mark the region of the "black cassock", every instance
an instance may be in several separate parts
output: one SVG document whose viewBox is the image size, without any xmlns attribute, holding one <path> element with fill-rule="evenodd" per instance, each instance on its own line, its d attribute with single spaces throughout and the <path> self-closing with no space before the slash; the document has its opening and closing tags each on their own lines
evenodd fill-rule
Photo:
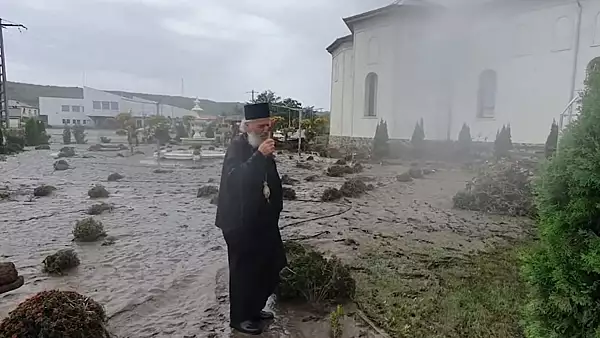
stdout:
<svg viewBox="0 0 600 338">
<path fill-rule="evenodd" d="M 278 225 L 279 216 L 283 206 L 281 181 L 273 158 L 264 156 L 250 145 L 247 140 L 247 135 L 243 134 L 233 139 L 228 149 L 223 166 L 220 186 L 216 224 L 222 230 L 228 247 L 229 275 L 230 319 L 235 323 L 255 319 L 263 308 L 269 296 L 274 292 L 279 280 L 279 273 L 287 263 Z M 265 181 L 269 183 L 270 197 L 266 200 L 263 190 Z"/>
</svg>

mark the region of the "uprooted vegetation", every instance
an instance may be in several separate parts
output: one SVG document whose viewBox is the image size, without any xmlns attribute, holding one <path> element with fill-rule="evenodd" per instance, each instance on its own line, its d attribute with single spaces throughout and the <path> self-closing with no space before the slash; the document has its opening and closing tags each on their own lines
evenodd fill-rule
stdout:
<svg viewBox="0 0 600 338">
<path fill-rule="evenodd" d="M 118 173 L 113 173 L 108 176 L 107 181 L 111 182 L 115 182 L 120 180 L 124 178 L 124 176 Z"/>
<path fill-rule="evenodd" d="M 75 225 L 73 230 L 74 240 L 80 242 L 93 242 L 98 240 L 106 236 L 103 225 L 100 221 L 96 221 L 91 217 L 81 220 L 77 221 Z"/>
<path fill-rule="evenodd" d="M 356 198 L 362 196 L 366 192 L 375 189 L 373 185 L 364 183 L 364 178 L 357 177 L 348 179 L 344 182 L 340 189 L 335 188 L 331 187 L 326 189 L 323 193 L 321 197 L 321 202 L 332 202 L 340 199 L 344 197 L 352 198 Z"/>
<path fill-rule="evenodd" d="M 113 206 L 109 204 L 103 202 L 101 203 L 95 204 L 89 207 L 85 212 L 89 215 L 99 215 L 106 211 L 111 211 L 113 208 Z"/>
<path fill-rule="evenodd" d="M 201 187 L 200 187 L 197 192 L 197 198 L 209 198 L 218 195 L 219 191 L 218 187 L 210 185 L 205 185 Z"/>
<path fill-rule="evenodd" d="M 342 177 L 346 175 L 347 174 L 351 174 L 358 173 L 363 171 L 363 166 L 359 163 L 357 163 L 352 166 L 344 165 L 340 165 L 336 164 L 329 167 L 326 172 L 327 176 L 334 177 Z"/>
<path fill-rule="evenodd" d="M 43 197 L 51 195 L 57 189 L 53 186 L 49 185 L 43 185 L 36 187 L 34 190 L 33 195 L 37 197 Z"/>
<path fill-rule="evenodd" d="M 50 274 L 62 275 L 66 272 L 80 265 L 80 261 L 75 251 L 71 249 L 62 249 L 53 254 L 46 257 L 43 262 L 43 272 Z"/>
<path fill-rule="evenodd" d="M 50 290 L 41 292 L 19 304 L 0 324 L 0 337 L 80 337 L 109 338 L 111 334 L 106 330 L 107 318 L 103 307 L 92 299 L 71 291 Z"/>
<path fill-rule="evenodd" d="M 353 298 L 356 290 L 356 284 L 350 273 L 349 267 L 344 264 L 336 257 L 329 258 L 325 258 L 323 254 L 316 251 L 296 242 L 286 241 L 284 245 L 288 261 L 288 266 L 283 270 L 282 275 L 279 296 L 282 301 L 296 301 L 307 302 L 315 304 L 321 304 L 333 302 L 343 302 Z"/>
<path fill-rule="evenodd" d="M 483 167 L 475 178 L 471 181 L 467 183 L 465 190 L 457 193 L 453 198 L 454 206 L 461 209 L 513 216 L 535 216 L 536 213 L 533 198 L 533 192 L 531 186 L 531 181 L 533 174 L 531 169 L 516 162 L 501 161 Z"/>
</svg>

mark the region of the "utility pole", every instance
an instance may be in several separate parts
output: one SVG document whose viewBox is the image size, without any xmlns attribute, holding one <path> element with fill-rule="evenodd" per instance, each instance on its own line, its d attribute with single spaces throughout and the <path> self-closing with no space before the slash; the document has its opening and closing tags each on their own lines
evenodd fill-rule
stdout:
<svg viewBox="0 0 600 338">
<path fill-rule="evenodd" d="M 254 90 L 252 90 L 248 92 L 245 93 L 248 93 L 252 95 L 251 103 L 252 101 L 254 104 L 255 100 L 255 94 L 256 94 L 258 93 Z"/>
<path fill-rule="evenodd" d="M 0 126 L 1 128 L 4 124 L 7 128 L 9 125 L 9 114 L 8 105 L 7 90 L 6 69 L 5 46 L 3 36 L 3 29 L 7 29 L 10 27 L 15 27 L 19 29 L 27 29 L 23 24 L 5 23 L 0 17 Z"/>
</svg>

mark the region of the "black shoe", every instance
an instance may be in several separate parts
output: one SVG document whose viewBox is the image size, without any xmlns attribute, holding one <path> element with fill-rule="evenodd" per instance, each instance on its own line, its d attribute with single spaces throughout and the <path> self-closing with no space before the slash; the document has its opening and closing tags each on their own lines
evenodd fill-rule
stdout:
<svg viewBox="0 0 600 338">
<path fill-rule="evenodd" d="M 260 311 L 259 316 L 260 320 L 270 320 L 274 319 L 274 314 L 272 312 L 264 311 Z"/>
<path fill-rule="evenodd" d="M 230 326 L 234 329 L 242 333 L 253 335 L 260 335 L 263 331 L 262 326 L 261 328 L 260 324 L 255 321 L 248 320 L 240 323 L 231 323 Z"/>
</svg>

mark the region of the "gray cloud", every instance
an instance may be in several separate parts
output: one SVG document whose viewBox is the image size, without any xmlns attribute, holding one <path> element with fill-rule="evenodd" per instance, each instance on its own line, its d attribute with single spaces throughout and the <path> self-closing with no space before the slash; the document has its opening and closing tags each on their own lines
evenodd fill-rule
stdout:
<svg viewBox="0 0 600 338">
<path fill-rule="evenodd" d="M 5 31 L 8 60 L 8 76 L 10 80 L 46 84 L 69 85 L 82 85 L 84 77 L 86 85 L 101 88 L 171 94 L 178 95 L 181 90 L 181 78 L 185 78 L 185 95 L 224 101 L 240 101 L 249 98 L 245 91 L 271 89 L 283 96 L 292 96 L 308 104 L 326 108 L 329 104 L 330 57 L 324 48 L 336 38 L 348 33 L 340 17 L 346 16 L 387 4 L 391 0 L 303 0 L 51 0 L 0 0 L 3 18 L 26 24 L 30 30 L 20 33 L 15 30 Z"/>
</svg>

